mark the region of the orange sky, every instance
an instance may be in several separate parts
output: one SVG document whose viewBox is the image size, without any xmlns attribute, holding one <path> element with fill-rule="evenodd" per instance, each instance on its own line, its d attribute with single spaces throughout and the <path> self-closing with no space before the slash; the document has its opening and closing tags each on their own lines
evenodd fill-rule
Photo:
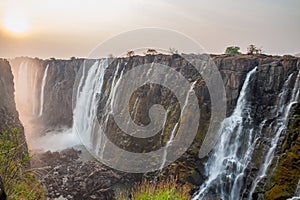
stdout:
<svg viewBox="0 0 300 200">
<path fill-rule="evenodd" d="M 262 48 L 266 54 L 294 54 L 300 52 L 300 28 L 299 24 L 300 14 L 300 0 L 255 0 L 251 1 L 229 0 L 209 0 L 205 1 L 197 0 L 186 1 L 180 0 L 112 0 L 108 1 L 100 0 L 22 0 L 0 0 L 0 57 L 29 56 L 47 58 L 51 57 L 68 58 L 72 56 L 81 57 L 86 57 L 93 48 L 105 40 L 121 32 L 144 27 L 159 27 L 171 29 L 181 32 L 193 38 L 205 48 L 209 53 L 222 53 L 228 45 L 239 45 L 244 53 L 248 45 L 253 43 Z M 114 53 L 112 49 L 108 54 Z"/>
</svg>

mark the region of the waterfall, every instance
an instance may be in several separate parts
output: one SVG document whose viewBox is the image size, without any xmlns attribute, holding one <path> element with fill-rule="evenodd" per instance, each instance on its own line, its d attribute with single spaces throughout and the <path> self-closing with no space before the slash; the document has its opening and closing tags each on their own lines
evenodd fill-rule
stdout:
<svg viewBox="0 0 300 200">
<path fill-rule="evenodd" d="M 168 149 L 171 145 L 177 131 L 177 129 L 179 122 L 177 122 L 174 127 L 171 133 L 169 140 L 168 140 L 164 149 L 163 158 L 162 163 L 160 167 L 160 170 L 162 170 L 165 165 L 165 164 L 167 160 L 167 155 Z M 184 112 L 185 108 L 188 104 L 189 97 L 191 92 L 193 92 L 195 85 L 197 82 L 197 80 L 192 83 L 185 100 L 185 102 L 182 108 L 181 113 L 181 117 L 183 114 L 183 110 Z M 166 119 L 167 115 L 164 120 L 166 124 L 167 119 L 166 121 Z M 169 112 L 167 110 L 166 114 Z M 164 125 L 163 127 L 165 127 L 165 124 Z"/>
<path fill-rule="evenodd" d="M 117 89 L 119 85 L 124 72 L 124 70 L 122 70 L 120 76 L 118 80 L 116 80 L 120 68 L 120 64 L 118 63 L 114 74 L 113 77 L 113 78 L 110 91 L 108 98 L 106 102 L 105 109 L 105 113 L 103 113 L 103 117 L 100 123 L 100 125 L 103 131 L 107 123 L 109 118 L 109 115 L 111 115 L 113 111 L 113 107 Z M 95 146 L 96 146 L 97 152 L 94 152 L 101 158 L 103 158 L 103 156 L 107 142 L 107 140 L 104 140 L 104 138 L 102 134 L 100 135 L 102 136 L 96 136 L 98 139 Z"/>
<path fill-rule="evenodd" d="M 17 80 L 17 87 L 19 94 L 19 100 L 21 104 L 23 103 L 27 103 L 28 99 L 28 63 L 26 62 L 22 62 L 19 67 L 18 71 Z"/>
<path fill-rule="evenodd" d="M 36 115 L 37 113 L 36 103 L 36 99 L 37 93 L 36 95 L 37 91 L 36 93 L 37 89 L 37 79 L 38 71 L 35 71 L 33 86 L 32 103 L 33 101 L 32 106 L 32 115 Z"/>
<path fill-rule="evenodd" d="M 238 199 L 242 183 L 241 183 L 244 171 L 251 157 L 253 150 L 253 128 L 247 128 L 243 126 L 247 123 L 251 124 L 252 120 L 250 116 L 250 110 L 247 99 L 247 93 L 251 78 L 251 76 L 255 74 L 257 68 L 255 66 L 247 75 L 238 98 L 236 108 L 234 109 L 233 114 L 222 122 L 220 130 L 221 134 L 221 138 L 212 155 L 208 161 L 207 166 L 208 179 L 200 188 L 193 199 L 202 199 L 211 192 L 212 193 L 218 193 L 220 199 Z M 247 138 L 248 142 L 244 145 L 243 141 Z"/>
<path fill-rule="evenodd" d="M 40 107 L 39 116 L 42 116 L 43 112 L 44 102 L 44 90 L 46 83 L 47 76 L 49 65 L 50 64 L 48 64 L 44 72 L 43 78 L 42 81 L 41 90 L 40 103 Z"/>
<path fill-rule="evenodd" d="M 269 128 L 275 133 L 275 135 L 271 141 L 271 146 L 269 150 L 268 151 L 261 169 L 258 174 L 258 175 L 252 184 L 249 195 L 249 199 L 252 199 L 252 195 L 257 185 L 261 180 L 261 179 L 265 177 L 268 169 L 274 157 L 274 152 L 277 146 L 278 142 L 279 139 L 283 132 L 286 131 L 288 121 L 288 117 L 290 110 L 291 106 L 295 103 L 296 103 L 299 95 L 300 83 L 300 72 L 298 72 L 298 73 L 292 93 L 289 101 L 287 104 L 285 103 L 288 95 L 288 91 L 290 82 L 293 74 L 292 73 L 284 84 L 283 88 L 279 96 L 280 97 L 278 106 L 278 110 L 282 111 L 281 115 L 275 122 L 275 126 Z"/>
<path fill-rule="evenodd" d="M 178 123 L 179 122 L 177 122 L 174 127 L 172 131 L 169 139 L 166 144 L 165 149 L 163 156 L 162 164 L 161 165 L 160 170 L 162 170 L 166 162 L 167 156 L 167 150 L 170 146 L 175 136 L 176 130 L 177 132 Z"/>
<path fill-rule="evenodd" d="M 212 155 L 209 159 L 206 165 L 206 171 L 208 178 L 204 184 L 200 188 L 198 192 L 194 195 L 194 199 L 216 198 L 233 200 L 242 198 L 243 193 L 242 188 L 246 187 L 244 182 L 246 178 L 245 172 L 252 159 L 252 156 L 257 142 L 262 136 L 261 132 L 266 124 L 266 119 L 261 122 L 259 126 L 255 125 L 251 116 L 251 102 L 247 99 L 248 95 L 247 94 L 251 78 L 257 69 L 255 68 L 248 73 L 239 95 L 236 107 L 233 112 L 233 114 L 222 122 L 221 129 L 221 137 L 219 143 L 215 148 Z M 275 114 L 276 118 L 272 122 L 267 128 L 274 134 L 270 139 L 270 146 L 266 153 L 262 155 L 264 159 L 259 171 L 256 177 L 252 183 L 249 192 L 248 199 L 252 199 L 252 196 L 258 184 L 267 174 L 268 169 L 271 164 L 274 157 L 274 153 L 279 141 L 280 136 L 283 134 L 287 127 L 289 111 L 291 107 L 297 100 L 299 96 L 300 82 L 300 73 L 299 71 L 293 88 L 291 92 L 291 84 L 294 74 L 290 74 L 286 80 L 280 92 Z"/>
<path fill-rule="evenodd" d="M 73 132 L 79 135 L 82 143 L 88 148 L 93 149 L 93 143 L 94 139 L 93 136 L 94 132 L 98 131 L 97 124 L 99 123 L 95 123 L 97 119 L 97 112 L 99 99 L 101 94 L 101 90 L 104 79 L 104 74 L 108 64 L 107 59 L 103 60 L 97 61 L 89 68 L 85 79 L 85 72 L 81 78 L 77 93 L 76 105 L 73 111 Z M 84 64 L 83 71 L 86 69 Z"/>
</svg>

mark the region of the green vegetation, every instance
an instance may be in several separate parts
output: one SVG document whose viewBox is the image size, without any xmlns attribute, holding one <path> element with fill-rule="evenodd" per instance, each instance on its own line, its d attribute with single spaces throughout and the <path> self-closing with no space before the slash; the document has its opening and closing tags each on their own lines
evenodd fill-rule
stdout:
<svg viewBox="0 0 300 200">
<path fill-rule="evenodd" d="M 45 190 L 41 184 L 36 178 L 34 174 L 28 170 L 28 166 L 30 159 L 29 153 L 24 153 L 24 141 L 21 141 L 17 129 L 13 129 L 8 131 L 4 131 L 0 133 L 0 175 L 2 178 L 7 195 L 9 200 L 18 200 L 22 199 L 31 200 L 41 200 L 45 199 Z"/>
<path fill-rule="evenodd" d="M 120 200 L 125 200 L 129 199 L 136 200 L 168 200 L 166 199 L 175 200 L 186 200 L 191 198 L 190 194 L 189 196 L 190 187 L 186 185 L 179 185 L 176 180 L 177 179 L 171 178 L 172 179 L 158 182 L 150 182 L 145 180 L 141 183 L 135 186 L 132 192 L 129 196 L 127 193 L 121 193 L 118 195 Z"/>
<path fill-rule="evenodd" d="M 225 54 L 232 55 L 238 55 L 242 53 L 239 52 L 240 48 L 241 47 L 235 46 L 229 46 L 231 47 L 227 47 L 225 51 Z"/>
<path fill-rule="evenodd" d="M 262 52 L 262 48 L 258 48 L 254 45 L 252 44 L 251 43 L 247 49 L 247 53 L 250 55 L 257 54 L 261 54 Z"/>
</svg>

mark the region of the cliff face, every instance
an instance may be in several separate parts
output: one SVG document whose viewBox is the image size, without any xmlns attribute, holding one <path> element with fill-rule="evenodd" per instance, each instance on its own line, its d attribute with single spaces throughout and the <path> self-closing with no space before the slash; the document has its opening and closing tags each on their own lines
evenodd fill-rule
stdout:
<svg viewBox="0 0 300 200">
<path fill-rule="evenodd" d="M 43 132 L 45 131 L 63 127 L 72 127 L 72 114 L 73 110 L 72 103 L 73 86 L 76 77 L 76 73 L 83 62 L 83 60 L 53 60 L 55 59 L 47 60 L 33 59 L 25 57 L 26 58 L 17 58 L 10 61 L 12 68 L 16 84 L 17 96 L 16 94 L 17 106 L 22 119 L 27 124 L 34 124 L 33 132 Z"/>
<path fill-rule="evenodd" d="M 26 138 L 24 136 L 23 127 L 19 119 L 19 117 L 18 113 L 16 109 L 14 94 L 14 88 L 13 77 L 10 65 L 9 65 L 8 61 L 1 59 L 0 60 L 0 92 L 1 96 L 0 101 L 0 132 L 3 131 L 8 130 L 12 128 L 17 128 L 19 131 L 21 138 Z"/>
<path fill-rule="evenodd" d="M 201 160 L 198 157 L 198 152 L 206 133 L 211 115 L 211 103 L 209 92 L 204 81 L 192 64 L 177 55 L 148 55 L 146 56 L 136 56 L 128 58 L 118 58 L 112 61 L 105 71 L 99 99 L 99 106 L 97 112 L 98 120 L 104 124 L 107 136 L 112 142 L 125 149 L 136 152 L 150 152 L 166 145 L 179 118 L 180 111 L 176 97 L 168 88 L 153 84 L 148 84 L 141 87 L 132 94 L 128 105 L 131 117 L 136 124 L 143 125 L 150 124 L 149 109 L 153 104 L 160 104 L 172 111 L 168 116 L 166 126 L 162 133 L 146 139 L 137 139 L 126 134 L 119 128 L 111 117 L 106 118 L 116 83 L 120 76 L 136 66 L 155 62 L 169 66 L 179 72 L 191 83 L 195 82 L 194 88 L 198 101 L 198 105 L 201 110 L 200 119 L 197 135 L 192 145 L 185 154 L 172 165 L 165 169 L 164 173 L 169 174 L 174 173 L 178 175 L 182 181 L 188 181 L 196 185 L 201 185 L 207 177 L 206 176 L 203 164 L 211 155 Z M 249 101 L 249 115 L 255 131 L 262 127 L 250 163 L 247 167 L 242 181 L 245 188 L 243 198 L 250 194 L 251 185 L 259 174 L 259 170 L 264 162 L 264 158 L 271 146 L 271 141 L 275 136 L 272 127 L 276 120 L 282 116 L 279 106 L 280 97 L 286 82 L 290 77 L 290 81 L 285 92 L 288 97 L 290 96 L 300 68 L 300 59 L 289 56 L 282 57 L 259 55 L 246 55 L 232 56 L 222 55 L 218 56 L 212 55 L 213 60 L 219 70 L 224 83 L 227 100 L 227 116 L 232 115 L 248 72 L 257 66 L 257 73 L 251 78 L 247 95 L 247 101 Z M 31 72 L 26 81 L 30 86 L 27 92 L 35 94 L 30 96 L 32 102 L 37 102 L 34 106 L 39 112 L 31 112 L 35 122 L 41 125 L 46 129 L 51 129 L 62 126 L 72 127 L 74 98 L 84 70 L 80 72 L 81 66 L 86 65 L 85 73 L 96 60 L 85 61 L 77 58 L 77 60 L 38 60 L 34 65 L 38 67 Z M 276 174 L 261 180 L 259 184 L 259 189 L 253 190 L 253 196 L 260 196 L 268 191 L 274 190 L 278 187 L 275 183 L 285 171 L 281 169 L 283 164 L 269 166 L 268 174 L 272 174 L 275 168 Z M 285 163 L 285 155 L 295 150 L 293 146 L 297 141 L 295 134 L 288 131 L 287 134 L 281 135 L 275 153 L 275 158 L 280 158 L 278 163 Z M 20 62 L 11 61 L 16 74 L 20 73 L 20 63 L 33 63 L 33 59 L 24 59 Z M 295 158 L 287 157 L 291 161 L 288 167 L 296 170 L 300 174 Z M 295 182 L 298 177 L 294 176 L 293 183 L 290 190 L 295 190 Z M 186 115 L 194 116 L 194 113 L 186 113 Z M 40 116 L 41 106 L 43 106 L 43 111 Z M 291 191 L 285 196 L 292 196 Z M 43 102 L 40 100 L 43 93 Z M 197 58 L 196 54 L 190 56 Z M 43 78 L 45 82 L 43 87 Z"/>
<path fill-rule="evenodd" d="M 282 199 L 286 199 L 290 197 L 294 194 L 297 187 L 299 183 L 300 177 L 300 153 L 299 155 L 300 147 L 300 103 L 293 105 L 291 112 L 287 132 L 284 138 L 283 137 L 283 142 L 278 150 L 277 157 L 275 160 L 277 163 L 274 162 L 274 165 L 278 165 L 273 169 L 275 170 L 270 172 L 268 178 L 264 187 L 265 195 L 264 194 L 265 199 L 269 200 Z"/>
</svg>

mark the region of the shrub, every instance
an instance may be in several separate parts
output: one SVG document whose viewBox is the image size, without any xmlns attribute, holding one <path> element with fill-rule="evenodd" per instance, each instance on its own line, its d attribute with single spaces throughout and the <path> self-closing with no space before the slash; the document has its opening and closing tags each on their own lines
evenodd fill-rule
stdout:
<svg viewBox="0 0 300 200">
<path fill-rule="evenodd" d="M 18 129 L 13 129 L 8 131 L 4 131 L 0 133 L 0 175 L 4 184 L 5 191 L 9 199 L 14 200 L 18 200 L 23 199 L 30 200 L 45 199 L 45 192 L 44 188 L 39 181 L 38 181 L 33 173 L 29 171 L 27 167 L 30 160 L 30 157 L 28 153 L 24 152 L 24 142 L 19 138 Z"/>
<path fill-rule="evenodd" d="M 235 46 L 229 46 L 231 47 L 227 47 L 225 51 L 225 54 L 232 55 L 238 55 L 242 53 L 239 52 L 240 48 L 241 47 Z"/>
<path fill-rule="evenodd" d="M 120 200 L 125 200 L 129 199 L 136 200 L 164 200 L 168 199 L 173 200 L 186 200 L 191 198 L 190 194 L 189 196 L 190 187 L 186 185 L 181 185 L 177 183 L 176 179 L 172 178 L 168 179 L 170 180 L 166 180 L 158 182 L 150 182 L 146 180 L 144 180 L 139 184 L 133 187 L 131 194 L 129 194 L 125 192 L 120 192 L 118 196 Z"/>
</svg>

